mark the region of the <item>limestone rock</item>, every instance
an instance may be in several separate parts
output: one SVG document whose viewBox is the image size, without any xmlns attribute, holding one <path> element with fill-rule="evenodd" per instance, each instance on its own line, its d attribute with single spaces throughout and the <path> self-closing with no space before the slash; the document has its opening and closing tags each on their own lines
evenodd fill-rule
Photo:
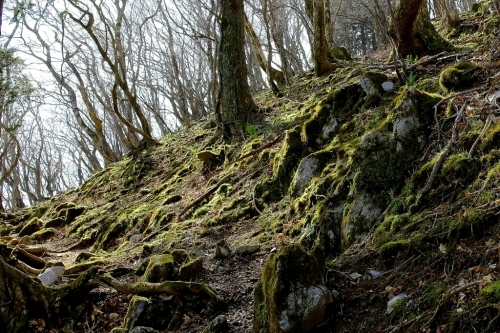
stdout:
<svg viewBox="0 0 500 333">
<path fill-rule="evenodd" d="M 229 247 L 229 244 L 224 240 L 222 240 L 217 243 L 217 244 L 215 252 L 215 258 L 218 259 L 224 259 L 230 256 L 231 255 L 231 251 Z"/>
<path fill-rule="evenodd" d="M 360 77 L 360 84 L 363 89 L 367 95 L 372 95 L 379 96 L 384 95 L 385 91 L 382 85 L 384 83 L 387 81 L 387 76 L 382 73 L 371 72 L 367 72 Z"/>
<path fill-rule="evenodd" d="M 263 273 L 256 286 L 254 293 L 254 318 L 253 333 L 277 333 L 310 332 L 327 320 L 327 308 L 333 302 L 331 292 L 324 286 L 322 266 L 318 265 L 317 259 L 300 245 L 294 244 L 285 247 L 277 253 L 272 255 L 266 264 Z"/>
<path fill-rule="evenodd" d="M 227 320 L 226 316 L 222 315 L 219 315 L 204 329 L 202 333 L 219 333 L 223 332 L 227 330 Z"/>
</svg>

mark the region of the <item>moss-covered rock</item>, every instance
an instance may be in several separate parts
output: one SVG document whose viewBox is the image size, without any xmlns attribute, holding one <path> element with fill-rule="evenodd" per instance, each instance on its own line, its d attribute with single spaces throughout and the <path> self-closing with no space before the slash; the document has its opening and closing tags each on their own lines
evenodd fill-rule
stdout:
<svg viewBox="0 0 500 333">
<path fill-rule="evenodd" d="M 458 91 L 468 89 L 478 79 L 475 74 L 479 67 L 469 62 L 459 62 L 442 71 L 439 77 L 439 84 L 441 88 L 445 91 Z"/>
<path fill-rule="evenodd" d="M 349 61 L 353 59 L 345 47 L 337 46 L 333 46 L 329 51 L 329 56 L 335 58 L 333 59 L 341 60 L 345 60 Z"/>
<path fill-rule="evenodd" d="M 44 228 L 32 234 L 31 237 L 34 240 L 46 240 L 54 236 L 57 232 L 57 230 L 53 228 Z"/>
<path fill-rule="evenodd" d="M 322 264 L 318 264 L 316 258 L 305 250 L 301 245 L 295 244 L 285 247 L 277 253 L 271 256 L 254 291 L 254 318 L 253 333 L 273 333 L 310 332 L 327 319 L 328 315 L 327 308 L 332 302 L 331 292 L 324 286 Z"/>
<path fill-rule="evenodd" d="M 387 75 L 377 72 L 365 72 L 360 78 L 360 84 L 363 89 L 367 95 L 381 96 L 386 92 L 381 85 L 388 80 Z"/>
<path fill-rule="evenodd" d="M 36 232 L 42 229 L 43 227 L 43 221 L 38 218 L 33 218 L 25 224 L 21 230 L 19 231 L 19 235 L 20 237 L 28 235 L 31 235 Z"/>
<path fill-rule="evenodd" d="M 193 260 L 192 260 L 182 265 L 179 270 L 179 279 L 183 281 L 189 281 L 193 279 L 199 274 L 200 274 L 203 269 L 203 260 L 202 258 L 198 258 Z"/>
<path fill-rule="evenodd" d="M 156 283 L 165 281 L 170 280 L 175 276 L 176 272 L 174 261 L 174 257 L 170 254 L 164 254 L 160 255 L 156 255 L 152 256 L 149 262 L 143 277 L 144 282 L 152 282 Z"/>
<path fill-rule="evenodd" d="M 354 84 L 346 87 L 331 91 L 325 98 L 316 104 L 309 119 L 304 124 L 302 130 L 302 135 L 305 142 L 311 147 L 315 147 L 323 145 L 331 141 L 339 129 L 339 119 L 358 112 L 363 104 L 366 94 L 360 84 Z"/>
</svg>

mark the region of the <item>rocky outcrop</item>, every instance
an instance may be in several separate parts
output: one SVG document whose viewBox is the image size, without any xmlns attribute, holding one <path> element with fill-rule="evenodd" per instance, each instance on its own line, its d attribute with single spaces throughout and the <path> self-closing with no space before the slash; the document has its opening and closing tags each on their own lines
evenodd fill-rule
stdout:
<svg viewBox="0 0 500 333">
<path fill-rule="evenodd" d="M 264 271 L 254 291 L 254 320 L 253 333 L 280 333 L 309 332 L 325 321 L 330 314 L 328 310 L 333 301 L 330 291 L 324 286 L 323 275 L 323 269 L 314 256 L 308 252 L 300 245 L 294 244 L 286 247 L 272 256 L 265 266 Z"/>
</svg>

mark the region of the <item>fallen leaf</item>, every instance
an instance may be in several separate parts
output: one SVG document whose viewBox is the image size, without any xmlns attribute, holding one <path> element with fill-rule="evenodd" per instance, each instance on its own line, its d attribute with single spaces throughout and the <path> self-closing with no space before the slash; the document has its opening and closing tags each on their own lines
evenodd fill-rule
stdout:
<svg viewBox="0 0 500 333">
<path fill-rule="evenodd" d="M 489 275 L 485 275 L 482 280 L 487 283 L 489 283 L 493 282 L 493 276 L 492 278 L 491 274 L 487 274 Z"/>
<path fill-rule="evenodd" d="M 349 276 L 354 280 L 355 280 L 361 277 L 362 275 L 358 273 L 353 273 Z"/>
<path fill-rule="evenodd" d="M 441 253 L 445 254 L 447 250 L 447 249 L 446 245 L 442 244 L 440 244 L 439 249 Z"/>
</svg>

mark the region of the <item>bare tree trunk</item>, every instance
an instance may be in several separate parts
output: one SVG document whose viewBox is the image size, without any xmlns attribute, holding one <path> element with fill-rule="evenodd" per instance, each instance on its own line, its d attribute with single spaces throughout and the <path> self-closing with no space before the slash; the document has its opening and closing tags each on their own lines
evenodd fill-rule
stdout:
<svg viewBox="0 0 500 333">
<path fill-rule="evenodd" d="M 436 31 L 430 20 L 426 1 L 422 0 L 399 0 L 394 10 L 394 13 L 390 28 L 390 34 L 396 45 L 399 56 L 415 55 L 422 56 L 428 54 L 435 54 L 451 48 L 451 45 L 440 36 Z"/>
<path fill-rule="evenodd" d="M 243 0 L 221 0 L 220 4 L 221 8 L 220 19 L 220 31 L 221 37 L 219 55 L 219 90 L 216 111 L 219 124 L 222 128 L 225 137 L 243 136 L 246 123 L 251 114 L 257 107 L 251 95 L 247 79 L 247 74 L 246 59 L 244 47 L 244 9 Z"/>
<path fill-rule="evenodd" d="M 320 76 L 332 70 L 333 66 L 328 59 L 328 46 L 326 38 L 325 17 L 325 4 L 324 0 L 306 0 L 306 12 L 313 25 L 313 57 L 316 76 Z"/>
<path fill-rule="evenodd" d="M 497 13 L 497 15 L 500 15 L 500 7 L 498 1 L 499 0 L 492 0 L 492 2 Z"/>
<path fill-rule="evenodd" d="M 285 84 L 284 76 L 282 72 L 274 68 L 269 66 L 268 62 L 264 53 L 259 39 L 252 25 L 249 21 L 247 15 L 244 16 L 245 22 L 245 29 L 252 42 L 252 44 L 256 52 L 257 58 L 260 68 L 265 71 L 268 76 L 268 81 L 276 81 L 276 84 L 280 86 Z"/>
</svg>

